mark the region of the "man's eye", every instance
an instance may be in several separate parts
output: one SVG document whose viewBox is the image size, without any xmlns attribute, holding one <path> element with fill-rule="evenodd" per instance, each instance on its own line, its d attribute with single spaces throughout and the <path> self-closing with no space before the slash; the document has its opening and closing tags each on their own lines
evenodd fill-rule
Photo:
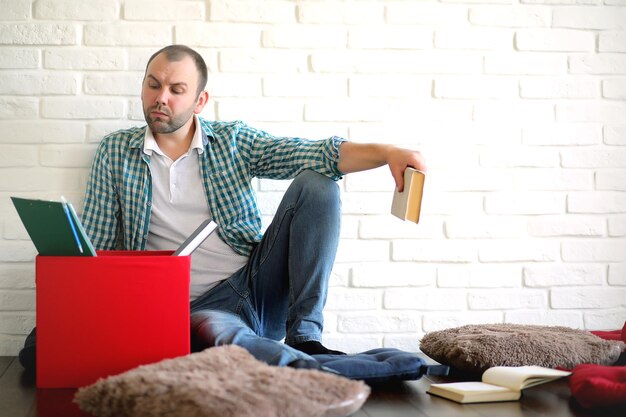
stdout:
<svg viewBox="0 0 626 417">
<path fill-rule="evenodd" d="M 159 88 L 159 85 L 153 84 L 149 84 L 149 88 L 155 89 Z"/>
<path fill-rule="evenodd" d="M 184 92 L 183 90 L 179 89 L 174 89 L 173 92 L 175 94 L 183 94 Z"/>
</svg>

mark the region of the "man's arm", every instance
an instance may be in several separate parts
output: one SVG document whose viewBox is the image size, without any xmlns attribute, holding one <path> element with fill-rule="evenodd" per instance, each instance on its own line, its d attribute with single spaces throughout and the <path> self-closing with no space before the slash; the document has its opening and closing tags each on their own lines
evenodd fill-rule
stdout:
<svg viewBox="0 0 626 417">
<path fill-rule="evenodd" d="M 363 144 L 351 142 L 343 142 L 340 147 L 338 167 L 341 172 L 346 173 L 356 172 L 376 168 L 384 165 L 388 165 L 397 187 L 398 191 L 402 191 L 404 184 L 403 174 L 407 166 L 425 172 L 426 168 L 424 157 L 417 151 L 401 148 L 395 146 L 382 144 Z"/>
</svg>

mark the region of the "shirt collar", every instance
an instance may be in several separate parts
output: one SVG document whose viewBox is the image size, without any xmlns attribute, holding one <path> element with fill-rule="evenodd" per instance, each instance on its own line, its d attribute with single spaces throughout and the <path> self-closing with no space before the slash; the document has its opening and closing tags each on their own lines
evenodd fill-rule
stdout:
<svg viewBox="0 0 626 417">
<path fill-rule="evenodd" d="M 194 122 L 194 134 L 191 141 L 188 153 L 193 149 L 197 149 L 198 154 L 202 154 L 204 152 L 202 128 L 200 128 L 200 122 L 197 115 L 193 114 Z M 149 127 L 146 127 L 145 133 L 144 140 L 143 152 L 147 155 L 152 155 L 152 152 L 156 152 L 161 155 L 165 155 L 160 149 L 156 141 L 152 132 Z"/>
</svg>

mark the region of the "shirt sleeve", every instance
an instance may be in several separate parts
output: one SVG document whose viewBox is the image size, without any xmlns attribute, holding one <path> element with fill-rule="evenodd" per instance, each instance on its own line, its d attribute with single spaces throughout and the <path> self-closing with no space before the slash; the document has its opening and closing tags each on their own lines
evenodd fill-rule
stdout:
<svg viewBox="0 0 626 417">
<path fill-rule="evenodd" d="M 334 180 L 338 180 L 344 175 L 338 167 L 340 145 L 346 140 L 336 136 L 321 140 L 313 140 L 294 137 L 277 137 L 257 129 L 244 125 L 239 130 L 239 144 L 243 146 L 247 152 L 252 176 L 261 178 L 284 179 L 293 178 L 302 171 L 308 169 L 313 170 Z"/>
<path fill-rule="evenodd" d="M 82 220 L 84 227 L 94 246 L 98 250 L 111 250 L 118 249 L 122 239 L 122 231 L 120 219 L 121 213 L 118 195 L 115 186 L 114 178 L 110 164 L 107 148 L 107 142 L 106 137 L 97 149 L 88 179 L 86 190 Z"/>
</svg>

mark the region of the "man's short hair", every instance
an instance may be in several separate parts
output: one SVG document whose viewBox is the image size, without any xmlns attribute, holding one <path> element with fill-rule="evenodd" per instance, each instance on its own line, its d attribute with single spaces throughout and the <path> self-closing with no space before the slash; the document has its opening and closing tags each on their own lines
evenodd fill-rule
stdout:
<svg viewBox="0 0 626 417">
<path fill-rule="evenodd" d="M 196 66 L 199 75 L 198 80 L 197 96 L 205 89 L 208 77 L 208 72 L 206 64 L 201 55 L 190 47 L 183 45 L 169 45 L 155 52 L 150 58 L 146 66 L 146 71 L 151 62 L 160 54 L 164 53 L 168 62 L 176 62 L 181 60 L 186 56 L 190 56 L 193 60 Z"/>
</svg>

